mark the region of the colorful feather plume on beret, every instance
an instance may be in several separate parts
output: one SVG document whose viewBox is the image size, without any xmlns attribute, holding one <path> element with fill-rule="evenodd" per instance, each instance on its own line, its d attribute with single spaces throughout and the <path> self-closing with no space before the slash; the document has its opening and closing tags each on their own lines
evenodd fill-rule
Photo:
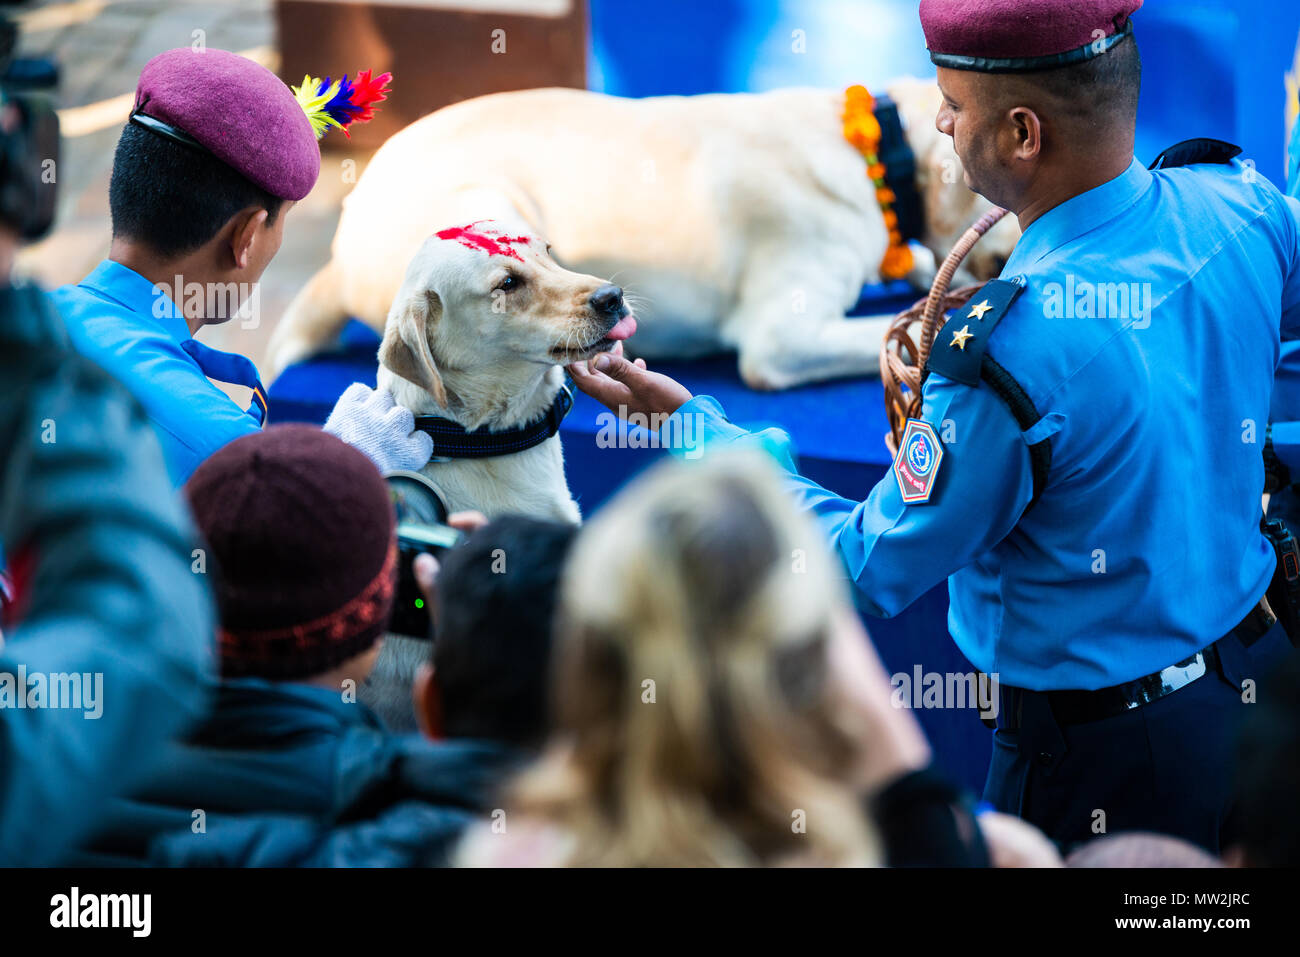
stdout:
<svg viewBox="0 0 1300 957">
<path fill-rule="evenodd" d="M 392 74 L 387 72 L 373 78 L 371 70 L 359 71 L 351 81 L 346 74 L 337 82 L 328 77 L 322 79 L 305 76 L 301 85 L 292 88 L 295 98 L 306 114 L 317 139 L 321 139 L 330 129 L 337 128 L 350 138 L 347 127 L 356 122 L 366 122 L 374 118 L 375 104 L 386 99 L 391 90 L 387 85 L 392 80 Z"/>
</svg>

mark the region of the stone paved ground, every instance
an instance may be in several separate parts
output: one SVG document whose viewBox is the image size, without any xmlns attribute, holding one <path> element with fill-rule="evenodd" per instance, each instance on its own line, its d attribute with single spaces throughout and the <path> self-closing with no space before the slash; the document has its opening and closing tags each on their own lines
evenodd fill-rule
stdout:
<svg viewBox="0 0 1300 957">
<path fill-rule="evenodd" d="M 18 269 L 51 287 L 79 280 L 107 254 L 110 234 L 108 187 L 114 146 L 127 114 L 139 71 L 151 57 L 164 50 L 194 43 L 197 31 L 208 46 L 244 53 L 275 69 L 275 29 L 270 0 L 49 0 L 25 8 L 19 16 L 23 54 L 53 57 L 63 69 L 59 103 L 64 135 L 59 166 L 60 210 L 54 233 L 22 254 Z M 250 330 L 233 323 L 203 331 L 200 338 L 213 347 L 242 352 L 263 368 L 265 344 L 277 318 L 306 279 L 326 261 L 342 198 L 350 188 L 343 174 L 343 157 L 326 152 L 318 185 L 288 216 L 283 246 L 264 276 L 261 294 L 262 323 Z M 359 170 L 366 157 L 357 157 Z M 230 390 L 238 399 L 242 390 Z"/>
</svg>

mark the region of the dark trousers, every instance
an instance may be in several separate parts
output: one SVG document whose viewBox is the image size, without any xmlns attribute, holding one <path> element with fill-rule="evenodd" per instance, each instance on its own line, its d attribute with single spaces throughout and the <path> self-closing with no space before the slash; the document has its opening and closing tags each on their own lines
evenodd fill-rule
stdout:
<svg viewBox="0 0 1300 957">
<path fill-rule="evenodd" d="M 1217 643 L 1221 667 L 1175 692 L 1136 709 L 1102 720 L 1064 725 L 1055 720 L 1046 694 L 1025 692 L 1017 731 L 996 730 L 984 798 L 999 811 L 1015 814 L 1039 827 L 1067 853 L 1074 844 L 1103 835 L 1138 829 L 1182 837 L 1217 855 L 1230 829 L 1237 728 L 1251 704 L 1243 701 L 1242 681 L 1258 680 L 1292 648 L 1280 626 L 1276 625 L 1247 650 L 1233 635 Z"/>
</svg>

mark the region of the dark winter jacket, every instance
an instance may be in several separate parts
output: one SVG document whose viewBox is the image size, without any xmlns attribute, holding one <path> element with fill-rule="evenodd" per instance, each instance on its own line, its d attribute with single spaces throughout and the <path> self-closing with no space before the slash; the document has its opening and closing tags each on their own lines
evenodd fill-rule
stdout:
<svg viewBox="0 0 1300 957">
<path fill-rule="evenodd" d="M 108 822 L 76 864 L 136 864 L 148 862 L 152 847 L 156 863 L 240 866 L 257 864 L 285 866 L 313 863 L 366 865 L 391 862 L 407 848 L 417 856 L 436 857 L 467 823 L 485 810 L 497 785 L 516 766 L 517 754 L 490 742 L 461 741 L 444 744 L 387 732 L 364 704 L 344 701 L 340 691 L 244 678 L 223 683 L 212 716 L 188 741 L 173 747 L 149 785 L 115 807 Z"/>
</svg>

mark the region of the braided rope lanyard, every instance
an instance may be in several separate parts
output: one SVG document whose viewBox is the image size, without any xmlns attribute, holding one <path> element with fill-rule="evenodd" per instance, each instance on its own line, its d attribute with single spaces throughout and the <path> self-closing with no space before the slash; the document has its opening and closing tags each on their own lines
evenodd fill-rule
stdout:
<svg viewBox="0 0 1300 957">
<path fill-rule="evenodd" d="M 919 418 L 922 410 L 921 387 L 925 365 L 936 337 L 949 311 L 963 307 L 982 284 L 972 285 L 950 292 L 948 287 L 957 269 L 981 237 L 1006 214 L 1007 210 L 996 208 L 985 214 L 965 231 L 944 260 L 933 282 L 928 295 L 897 315 L 886 333 L 880 355 L 880 365 L 886 411 L 890 430 L 885 439 L 891 455 L 895 455 L 908 418 Z M 919 320 L 921 324 L 919 345 L 911 333 L 911 326 Z"/>
</svg>

